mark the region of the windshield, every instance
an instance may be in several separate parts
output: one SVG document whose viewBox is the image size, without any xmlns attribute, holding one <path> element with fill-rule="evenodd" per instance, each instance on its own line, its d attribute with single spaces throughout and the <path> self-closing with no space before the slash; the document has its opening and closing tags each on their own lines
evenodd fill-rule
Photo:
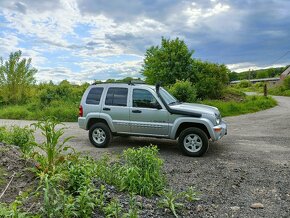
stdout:
<svg viewBox="0 0 290 218">
<path fill-rule="evenodd" d="M 168 105 L 178 103 L 178 100 L 165 90 L 166 89 L 160 88 L 160 91 L 159 92 L 162 97 Z"/>
</svg>

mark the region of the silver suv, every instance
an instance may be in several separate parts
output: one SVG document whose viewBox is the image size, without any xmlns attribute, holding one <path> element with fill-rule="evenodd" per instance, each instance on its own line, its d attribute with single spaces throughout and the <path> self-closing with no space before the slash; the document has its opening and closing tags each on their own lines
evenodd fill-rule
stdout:
<svg viewBox="0 0 290 218">
<path fill-rule="evenodd" d="M 91 85 L 85 92 L 82 98 L 79 113 L 78 123 L 81 129 L 89 130 L 89 138 L 92 144 L 99 148 L 106 147 L 110 142 L 113 135 L 127 135 L 157 137 L 161 138 L 178 139 L 180 147 L 184 154 L 191 156 L 201 156 L 206 152 L 209 146 L 209 140 L 215 141 L 220 139 L 227 134 L 227 125 L 221 118 L 219 110 L 217 108 L 205 105 L 180 102 L 159 85 L 153 86 L 142 84 L 135 84 L 131 83 L 127 84 L 112 83 L 110 84 L 103 84 Z"/>
</svg>

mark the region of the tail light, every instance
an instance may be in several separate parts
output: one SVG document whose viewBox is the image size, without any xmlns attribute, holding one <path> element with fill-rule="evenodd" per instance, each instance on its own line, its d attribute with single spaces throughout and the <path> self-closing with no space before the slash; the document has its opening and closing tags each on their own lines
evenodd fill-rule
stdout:
<svg viewBox="0 0 290 218">
<path fill-rule="evenodd" d="M 81 104 L 79 107 L 79 117 L 83 117 L 83 108 Z"/>
</svg>

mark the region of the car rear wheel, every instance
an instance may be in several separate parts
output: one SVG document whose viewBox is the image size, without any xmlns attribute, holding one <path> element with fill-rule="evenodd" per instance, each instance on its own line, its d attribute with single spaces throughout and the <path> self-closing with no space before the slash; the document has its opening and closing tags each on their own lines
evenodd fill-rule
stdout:
<svg viewBox="0 0 290 218">
<path fill-rule="evenodd" d="M 93 125 L 92 125 L 90 129 L 89 130 L 89 138 L 91 143 L 95 146 L 99 148 L 102 148 L 107 147 L 110 142 L 112 138 L 112 136 L 111 132 L 109 128 L 106 124 L 102 123 L 97 123 Z"/>
<path fill-rule="evenodd" d="M 188 156 L 194 157 L 198 157 L 203 155 L 208 149 L 209 145 L 209 141 L 207 136 L 205 132 L 198 128 L 192 127 L 184 130 L 181 133 L 178 140 L 180 147 L 183 153 Z"/>
</svg>

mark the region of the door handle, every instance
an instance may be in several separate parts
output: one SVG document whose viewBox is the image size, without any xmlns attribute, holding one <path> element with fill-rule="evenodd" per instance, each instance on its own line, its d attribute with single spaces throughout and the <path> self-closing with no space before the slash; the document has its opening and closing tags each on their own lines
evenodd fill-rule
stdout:
<svg viewBox="0 0 290 218">
<path fill-rule="evenodd" d="M 142 113 L 142 111 L 140 110 L 132 110 L 132 113 Z"/>
<path fill-rule="evenodd" d="M 112 109 L 108 108 L 103 108 L 104 111 L 110 111 Z"/>
</svg>

